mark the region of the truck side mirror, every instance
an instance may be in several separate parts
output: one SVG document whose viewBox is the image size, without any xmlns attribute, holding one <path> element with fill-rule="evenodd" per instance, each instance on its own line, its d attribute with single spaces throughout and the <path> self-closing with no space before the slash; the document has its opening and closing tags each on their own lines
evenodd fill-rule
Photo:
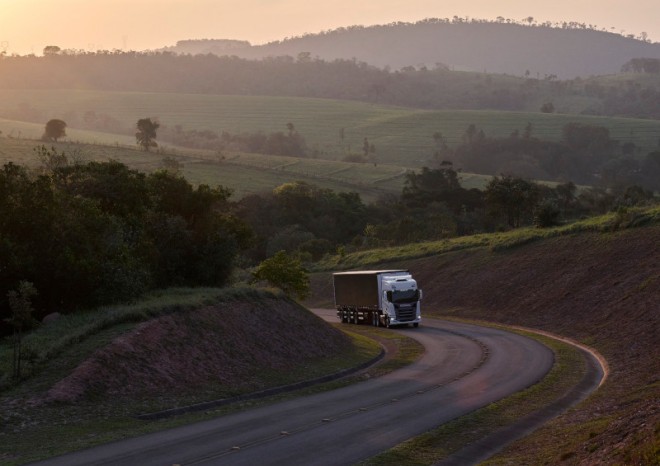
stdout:
<svg viewBox="0 0 660 466">
<path fill-rule="evenodd" d="M 387 301 L 392 302 L 392 291 L 386 291 L 386 297 Z"/>
<path fill-rule="evenodd" d="M 421 289 L 420 289 L 418 290 L 417 291 L 417 299 L 421 301 L 422 299 L 423 294 Z"/>
</svg>

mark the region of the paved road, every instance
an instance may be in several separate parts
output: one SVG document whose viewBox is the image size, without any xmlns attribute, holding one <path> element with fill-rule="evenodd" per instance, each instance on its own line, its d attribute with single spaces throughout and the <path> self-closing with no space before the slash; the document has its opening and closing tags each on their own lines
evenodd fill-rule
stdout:
<svg viewBox="0 0 660 466">
<path fill-rule="evenodd" d="M 417 362 L 385 376 L 332 391 L 303 397 L 137 438 L 109 444 L 42 462 L 49 465 L 256 465 L 348 465 L 365 459 L 452 419 L 523 389 L 540 380 L 550 369 L 553 363 L 553 354 L 548 348 L 531 339 L 500 330 L 459 323 L 427 319 L 418 329 L 398 329 L 425 345 L 426 352 Z M 331 312 L 317 311 L 325 317 L 337 321 Z"/>
</svg>

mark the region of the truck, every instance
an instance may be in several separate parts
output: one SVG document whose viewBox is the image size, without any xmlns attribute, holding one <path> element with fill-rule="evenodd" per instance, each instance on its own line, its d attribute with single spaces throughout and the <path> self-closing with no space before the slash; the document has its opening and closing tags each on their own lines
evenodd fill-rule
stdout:
<svg viewBox="0 0 660 466">
<path fill-rule="evenodd" d="M 421 321 L 420 302 L 422 298 L 422 291 L 418 288 L 417 283 L 408 270 L 400 270 L 372 270 L 339 272 L 333 273 L 334 297 L 337 315 L 342 323 L 365 324 L 388 327 L 403 325 L 411 325 L 417 328 Z"/>
</svg>

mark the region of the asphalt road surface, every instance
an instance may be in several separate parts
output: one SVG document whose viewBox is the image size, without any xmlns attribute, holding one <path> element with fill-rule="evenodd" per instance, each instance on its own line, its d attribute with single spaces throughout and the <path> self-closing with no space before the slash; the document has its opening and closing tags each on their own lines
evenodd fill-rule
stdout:
<svg viewBox="0 0 660 466">
<path fill-rule="evenodd" d="M 394 329 L 418 340 L 427 350 L 417 362 L 384 376 L 335 390 L 299 398 L 228 415 L 215 419 L 97 447 L 44 461 L 39 464 L 56 465 L 309 465 L 350 465 L 370 457 L 455 418 L 528 387 L 543 378 L 553 365 L 553 353 L 535 340 L 497 329 L 431 319 L 426 319 L 419 328 Z M 316 311 L 326 318 L 337 322 L 333 311 Z"/>
</svg>

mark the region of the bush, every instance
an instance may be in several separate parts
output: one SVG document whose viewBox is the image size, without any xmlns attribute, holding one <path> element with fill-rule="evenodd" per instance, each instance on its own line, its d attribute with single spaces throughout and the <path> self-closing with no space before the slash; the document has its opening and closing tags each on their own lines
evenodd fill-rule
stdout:
<svg viewBox="0 0 660 466">
<path fill-rule="evenodd" d="M 534 225 L 538 228 L 547 228 L 559 225 L 560 210 L 556 205 L 550 202 L 544 202 L 535 210 L 534 219 Z"/>
<path fill-rule="evenodd" d="M 284 251 L 280 251 L 272 257 L 263 261 L 257 268 L 253 275 L 255 281 L 261 280 L 266 281 L 271 285 L 280 288 L 288 297 L 294 294 L 300 299 L 305 299 L 309 294 L 309 290 L 310 284 L 308 275 L 306 271 L 299 260 L 290 256 Z"/>
</svg>

